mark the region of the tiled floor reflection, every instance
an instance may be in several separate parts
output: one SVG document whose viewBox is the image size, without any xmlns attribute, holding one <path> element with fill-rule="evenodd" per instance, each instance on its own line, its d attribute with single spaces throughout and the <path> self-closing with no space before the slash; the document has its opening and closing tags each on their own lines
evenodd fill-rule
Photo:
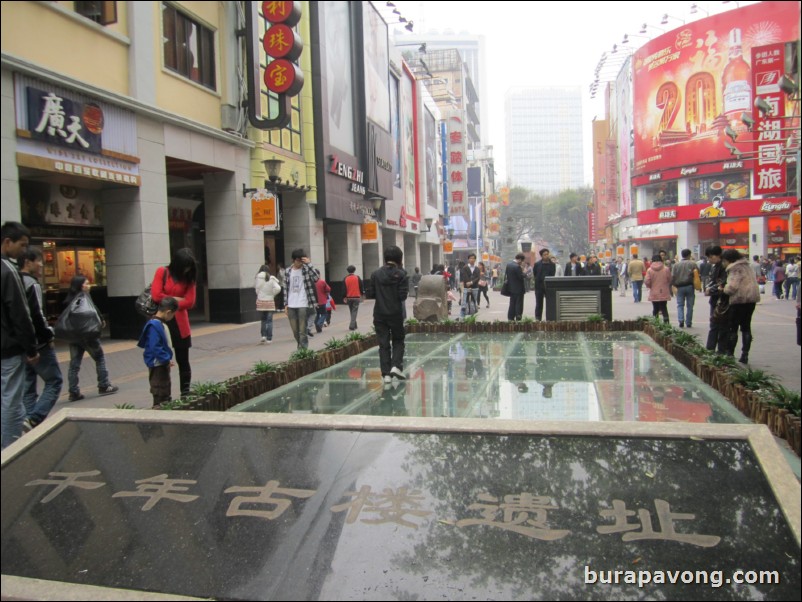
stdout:
<svg viewBox="0 0 802 602">
<path fill-rule="evenodd" d="M 508 333 L 492 335 L 408 335 L 405 359 L 406 381 L 382 384 L 377 350 L 371 350 L 340 364 L 237 406 L 232 411 L 312 413 L 433 417 L 472 417 L 535 420 L 689 422 L 747 423 L 746 419 L 730 404 L 642 333 Z"/>
</svg>

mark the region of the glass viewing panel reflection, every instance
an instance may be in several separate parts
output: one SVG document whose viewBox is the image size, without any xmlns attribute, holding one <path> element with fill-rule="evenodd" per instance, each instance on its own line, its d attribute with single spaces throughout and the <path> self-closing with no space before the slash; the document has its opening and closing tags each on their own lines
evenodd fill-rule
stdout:
<svg viewBox="0 0 802 602">
<path fill-rule="evenodd" d="M 599 333 L 532 333 L 464 334 L 417 334 L 406 337 L 405 368 L 407 380 L 382 383 L 377 349 L 370 350 L 341 363 L 236 406 L 232 411 L 440 417 L 496 418 L 530 420 L 688 422 L 705 423 L 749 423 L 727 400 L 709 387 L 644 334 L 635 332 Z"/>
</svg>

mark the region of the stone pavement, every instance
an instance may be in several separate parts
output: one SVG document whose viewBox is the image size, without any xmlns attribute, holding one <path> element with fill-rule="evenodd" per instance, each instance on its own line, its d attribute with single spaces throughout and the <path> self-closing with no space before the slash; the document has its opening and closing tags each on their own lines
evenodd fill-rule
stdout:
<svg viewBox="0 0 802 602">
<path fill-rule="evenodd" d="M 257 361 L 278 362 L 286 360 L 296 347 L 284 314 L 277 314 L 274 320 L 274 342 L 269 345 L 259 345 L 260 327 L 258 322 L 241 325 L 233 324 L 216 324 L 193 321 L 192 330 L 193 347 L 190 351 L 194 382 L 218 382 L 248 372 Z M 68 402 L 66 377 L 69 363 L 69 352 L 65 343 L 58 346 L 59 360 L 65 379 L 62 395 L 53 412 L 65 407 L 111 408 L 124 403 L 141 408 L 152 407 L 147 370 L 135 341 L 103 339 L 103 345 L 111 381 L 121 389 L 118 394 L 107 396 L 97 396 L 95 363 L 85 354 L 79 377 L 84 400 L 73 403 Z M 791 301 L 777 301 L 767 295 L 757 307 L 753 320 L 754 343 L 750 354 L 750 366 L 776 375 L 782 384 L 791 389 L 800 391 L 800 349 L 796 344 L 795 303 Z M 333 313 L 331 326 L 310 340 L 310 349 L 322 350 L 326 341 L 333 337 L 340 338 L 346 336 L 349 319 L 347 307 L 341 306 Z M 643 315 L 651 315 L 651 304 L 645 301 L 635 305 L 630 295 L 621 298 L 614 290 L 613 295 L 613 319 L 633 319 Z M 479 320 L 506 320 L 508 300 L 496 292 L 490 292 L 491 308 L 481 304 Z M 694 327 L 690 331 L 702 341 L 706 340 L 709 306 L 705 297 L 696 296 Z M 360 332 L 367 332 L 372 326 L 373 301 L 366 301 L 360 307 L 358 323 Z M 526 293 L 524 315 L 534 317 L 534 294 Z M 668 304 L 672 323 L 676 324 L 676 305 L 673 300 Z M 173 394 L 178 395 L 177 372 L 173 370 Z M 412 315 L 412 298 L 408 303 L 408 315 Z M 452 319 L 458 315 L 458 306 L 452 309 Z"/>
</svg>

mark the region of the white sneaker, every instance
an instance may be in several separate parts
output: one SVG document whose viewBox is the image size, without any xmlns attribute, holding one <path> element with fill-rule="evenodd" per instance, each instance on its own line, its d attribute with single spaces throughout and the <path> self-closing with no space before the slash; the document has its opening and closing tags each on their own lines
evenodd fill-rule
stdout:
<svg viewBox="0 0 802 602">
<path fill-rule="evenodd" d="M 387 375 L 386 374 L 383 378 L 383 381 L 385 384 L 389 384 L 393 381 L 392 380 L 391 376 Z"/>
<path fill-rule="evenodd" d="M 261 337 L 260 344 L 265 344 L 267 341 L 266 337 Z"/>
<path fill-rule="evenodd" d="M 396 367 L 392 367 L 390 373 L 391 371 L 391 375 L 401 380 L 405 380 L 406 378 L 404 374 L 401 370 Z"/>
</svg>

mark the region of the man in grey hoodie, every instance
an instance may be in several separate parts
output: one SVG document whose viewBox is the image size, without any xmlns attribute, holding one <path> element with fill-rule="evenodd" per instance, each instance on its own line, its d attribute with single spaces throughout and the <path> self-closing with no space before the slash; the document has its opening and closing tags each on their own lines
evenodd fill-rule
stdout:
<svg viewBox="0 0 802 602">
<path fill-rule="evenodd" d="M 375 300 L 374 309 L 374 325 L 378 339 L 381 371 L 384 383 L 390 384 L 393 378 L 404 379 L 403 360 L 405 345 L 404 316 L 405 302 L 408 295 L 408 275 L 402 267 L 403 252 L 398 246 L 389 246 L 384 251 L 385 265 L 371 274 L 371 294 Z"/>
</svg>

